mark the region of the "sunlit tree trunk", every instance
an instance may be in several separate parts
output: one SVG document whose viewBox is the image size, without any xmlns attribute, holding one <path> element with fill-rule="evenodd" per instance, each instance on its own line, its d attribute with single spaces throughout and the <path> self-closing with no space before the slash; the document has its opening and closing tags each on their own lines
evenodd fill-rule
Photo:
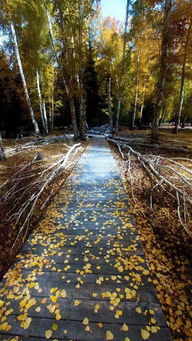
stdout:
<svg viewBox="0 0 192 341">
<path fill-rule="evenodd" d="M 113 122 L 112 107 L 112 101 L 111 90 L 111 86 L 112 80 L 110 75 L 108 78 L 108 108 L 109 120 L 110 130 L 110 134 L 113 134 Z"/>
<path fill-rule="evenodd" d="M 134 110 L 132 120 L 131 127 L 132 131 L 135 127 L 135 122 L 137 110 L 138 94 L 139 77 L 139 69 L 140 55 L 140 51 L 138 51 L 137 62 L 136 76 L 135 91 L 135 95 Z"/>
<path fill-rule="evenodd" d="M 45 133 L 48 134 L 48 122 L 47 118 L 46 107 L 45 102 L 42 97 L 41 91 L 40 80 L 39 74 L 38 70 L 36 74 L 37 84 L 37 88 L 39 99 L 40 112 L 42 121 L 43 127 Z"/>
<path fill-rule="evenodd" d="M 164 97 L 165 81 L 166 83 L 167 62 L 168 51 L 169 41 L 170 17 L 172 6 L 172 1 L 174 0 L 166 0 L 165 2 L 164 15 L 163 28 L 162 37 L 161 52 L 160 69 L 157 86 L 156 87 L 156 103 L 154 108 L 152 125 L 151 134 L 151 142 L 153 143 L 157 143 L 159 139 L 159 121 Z"/>
<path fill-rule="evenodd" d="M 125 27 L 124 30 L 123 48 L 122 66 L 121 70 L 120 85 L 120 89 L 122 85 L 122 78 L 124 73 L 125 67 L 126 48 L 127 40 L 128 22 L 129 18 L 129 14 L 130 0 L 127 0 L 126 11 Z M 115 127 L 115 131 L 118 132 L 119 130 L 119 121 L 121 109 L 122 100 L 121 98 L 121 94 L 119 93 L 118 103 L 117 110 L 116 120 Z M 120 90 L 121 92 L 121 89 Z"/>
<path fill-rule="evenodd" d="M 28 90 L 24 73 L 20 56 L 16 33 L 13 23 L 11 23 L 11 29 L 14 45 L 15 52 L 17 60 L 19 70 L 23 86 L 25 94 L 27 104 L 30 115 L 31 120 L 34 127 L 35 134 L 37 134 L 38 135 L 40 133 L 37 121 L 36 121 L 35 117 L 31 103 Z"/>
<path fill-rule="evenodd" d="M 47 113 L 45 100 L 43 98 L 42 104 L 43 114 L 45 125 L 45 131 L 47 135 L 49 131 L 48 127 L 48 124 Z"/>
<path fill-rule="evenodd" d="M 141 106 L 139 116 L 139 124 L 140 128 L 142 125 L 143 111 L 145 106 L 145 102 L 146 88 L 146 84 L 144 84 L 143 97 Z"/>
<path fill-rule="evenodd" d="M 4 151 L 2 139 L 1 132 L 0 133 L 0 161 L 5 160 L 5 156 Z"/>
<path fill-rule="evenodd" d="M 174 133 L 178 133 L 181 121 L 181 117 L 182 113 L 184 100 L 185 84 L 186 66 L 188 50 L 190 38 L 191 29 L 192 25 L 192 20 L 190 20 L 189 29 L 188 27 L 187 33 L 185 45 L 184 57 L 183 60 L 181 78 L 180 94 L 179 101 L 179 109 L 177 115 L 176 122 L 175 126 Z"/>
</svg>

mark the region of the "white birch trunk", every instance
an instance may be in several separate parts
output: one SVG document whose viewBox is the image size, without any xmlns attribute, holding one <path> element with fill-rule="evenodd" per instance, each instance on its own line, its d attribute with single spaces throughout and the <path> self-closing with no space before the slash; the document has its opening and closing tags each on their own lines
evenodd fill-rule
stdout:
<svg viewBox="0 0 192 341">
<path fill-rule="evenodd" d="M 47 113 L 46 108 L 46 104 L 44 100 L 43 99 L 42 106 L 44 120 L 45 128 L 46 135 L 47 134 L 49 133 L 48 124 Z"/>
<path fill-rule="evenodd" d="M 170 17 L 173 4 L 173 0 L 165 0 L 163 27 L 161 46 L 161 54 L 160 67 L 158 81 L 156 87 L 156 104 L 154 108 L 153 119 L 152 123 L 151 136 L 151 143 L 157 143 L 159 140 L 159 121 L 163 103 L 165 87 L 166 80 L 167 66 L 167 60 L 169 45 L 169 40 L 168 42 L 169 37 L 170 23 Z"/>
<path fill-rule="evenodd" d="M 40 112 L 42 122 L 44 133 L 45 131 L 45 124 L 43 112 L 42 96 L 41 94 L 40 83 L 39 75 L 38 70 L 36 73 L 37 87 L 38 94 L 39 98 L 39 102 Z"/>
<path fill-rule="evenodd" d="M 17 60 L 19 70 L 23 86 L 27 103 L 30 115 L 31 120 L 34 127 L 35 134 L 37 134 L 38 135 L 40 133 L 37 121 L 36 121 L 35 117 L 31 103 L 28 90 L 24 73 L 21 60 L 18 44 L 17 39 L 16 32 L 13 23 L 10 24 L 13 39 L 15 52 Z"/>
<path fill-rule="evenodd" d="M 130 0 L 127 0 L 126 11 L 126 15 L 124 31 L 123 48 L 123 53 L 121 65 L 120 84 L 120 91 L 118 101 L 117 113 L 116 117 L 115 130 L 117 133 L 119 130 L 119 120 L 121 111 L 122 97 L 120 93 L 121 93 L 123 81 L 123 77 L 125 68 L 125 64 L 126 50 L 127 39 L 126 35 L 128 30 L 129 10 L 130 4 Z"/>
</svg>

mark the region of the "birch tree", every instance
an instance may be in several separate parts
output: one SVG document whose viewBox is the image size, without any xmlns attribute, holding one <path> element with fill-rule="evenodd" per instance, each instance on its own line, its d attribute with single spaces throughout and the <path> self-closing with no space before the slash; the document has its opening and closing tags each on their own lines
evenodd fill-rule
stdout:
<svg viewBox="0 0 192 341">
<path fill-rule="evenodd" d="M 160 67 L 158 78 L 158 81 L 156 87 L 156 101 L 154 110 L 153 115 L 152 127 L 151 132 L 151 142 L 153 143 L 157 143 L 159 139 L 159 121 L 163 103 L 165 86 L 167 69 L 168 62 L 167 60 L 169 49 L 170 27 L 170 20 L 171 12 L 173 4 L 173 0 L 165 0 L 164 11 L 163 27 L 162 34 L 161 50 Z"/>
<path fill-rule="evenodd" d="M 44 133 L 48 134 L 48 122 L 47 117 L 46 106 L 44 98 L 42 96 L 40 81 L 39 73 L 37 69 L 36 75 L 37 81 L 37 89 L 39 98 L 39 102 L 41 117 L 43 128 L 44 129 Z"/>
<path fill-rule="evenodd" d="M 125 71 L 125 66 L 126 66 L 125 62 L 126 56 L 127 42 L 128 25 L 129 19 L 129 15 L 131 0 L 127 0 L 126 9 L 126 14 L 124 31 L 123 42 L 123 52 L 121 65 L 120 72 L 119 90 L 118 99 L 117 111 L 116 118 L 115 127 L 115 131 L 118 132 L 119 130 L 119 121 L 121 109 L 122 101 L 122 94 L 123 78 Z"/>
<path fill-rule="evenodd" d="M 27 103 L 30 116 L 32 124 L 33 124 L 35 134 L 37 134 L 37 136 L 40 132 L 38 124 L 35 118 L 35 117 L 32 105 L 30 99 L 26 81 L 25 76 L 23 69 L 22 63 L 19 50 L 18 42 L 15 28 L 13 23 L 11 23 L 10 26 L 12 34 L 13 41 L 14 45 L 15 53 L 21 78 Z"/>
</svg>

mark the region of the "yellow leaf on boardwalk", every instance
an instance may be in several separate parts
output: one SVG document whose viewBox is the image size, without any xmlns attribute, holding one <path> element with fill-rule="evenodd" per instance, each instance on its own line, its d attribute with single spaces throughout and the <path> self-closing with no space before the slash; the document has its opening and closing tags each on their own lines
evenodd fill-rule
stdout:
<svg viewBox="0 0 192 341">
<path fill-rule="evenodd" d="M 127 337 L 123 340 L 126 341 L 130 341 L 130 338 Z"/>
<path fill-rule="evenodd" d="M 61 316 L 60 313 L 57 313 L 55 317 L 57 321 L 58 320 L 61 320 Z"/>
<path fill-rule="evenodd" d="M 26 320 L 21 322 L 21 327 L 24 329 L 28 329 L 31 323 L 32 319 L 31 318 L 27 318 Z"/>
<path fill-rule="evenodd" d="M 7 322 L 2 323 L 4 324 L 0 324 L 0 331 L 8 331 L 12 328 L 11 327 Z"/>
<path fill-rule="evenodd" d="M 56 331 L 58 329 L 58 325 L 54 323 L 53 324 L 51 329 L 54 331 Z"/>
<path fill-rule="evenodd" d="M 30 299 L 27 304 L 26 307 L 26 309 L 28 309 L 35 305 L 36 303 L 36 299 L 32 298 L 34 299 Z"/>
<path fill-rule="evenodd" d="M 141 329 L 141 335 L 143 339 L 143 340 L 147 340 L 150 336 L 150 334 L 147 330 Z"/>
<path fill-rule="evenodd" d="M 82 324 L 87 325 L 89 324 L 89 319 L 88 318 L 84 318 L 83 322 L 82 323 Z"/>
<path fill-rule="evenodd" d="M 52 313 L 54 313 L 56 308 L 56 305 L 51 305 L 51 303 L 48 307 L 47 305 L 47 309 Z"/>
<path fill-rule="evenodd" d="M 56 303 L 58 300 L 58 296 L 51 296 L 50 298 L 52 302 Z"/>
<path fill-rule="evenodd" d="M 5 312 L 5 316 L 6 316 L 10 315 L 13 311 L 13 309 L 11 308 Z"/>
<path fill-rule="evenodd" d="M 140 314 L 142 311 L 140 307 L 138 307 L 134 310 L 136 310 L 136 312 Z"/>
<path fill-rule="evenodd" d="M 109 341 L 114 339 L 114 337 L 111 331 L 108 330 L 106 333 L 106 340 Z"/>
<path fill-rule="evenodd" d="M 46 329 L 45 334 L 46 339 L 50 339 L 52 337 L 53 331 L 51 330 L 47 330 Z"/>
<path fill-rule="evenodd" d="M 67 296 L 66 290 L 64 289 L 63 289 L 60 294 L 61 297 L 64 298 Z"/>
<path fill-rule="evenodd" d="M 4 303 L 4 301 L 0 300 L 0 307 L 2 307 Z"/>
<path fill-rule="evenodd" d="M 93 293 L 92 295 L 94 298 L 98 296 L 98 294 L 97 293 Z"/>
<path fill-rule="evenodd" d="M 99 313 L 98 312 L 100 308 L 100 305 L 98 304 L 96 304 L 94 311 L 95 313 Z"/>
<path fill-rule="evenodd" d="M 91 330 L 90 326 L 86 326 L 85 331 L 90 332 Z"/>
<path fill-rule="evenodd" d="M 53 288 L 49 291 L 52 293 L 56 292 L 58 289 L 59 288 Z"/>
<path fill-rule="evenodd" d="M 127 331 L 129 330 L 129 327 L 124 323 L 121 329 L 121 330 L 126 332 Z"/>
<path fill-rule="evenodd" d="M 75 306 L 77 306 L 81 303 L 80 302 L 79 300 L 75 300 L 74 303 Z"/>
</svg>

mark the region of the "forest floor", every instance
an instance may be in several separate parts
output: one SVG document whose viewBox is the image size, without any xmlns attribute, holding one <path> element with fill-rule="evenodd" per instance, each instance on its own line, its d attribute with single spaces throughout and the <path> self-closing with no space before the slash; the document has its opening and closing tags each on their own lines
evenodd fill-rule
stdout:
<svg viewBox="0 0 192 341">
<path fill-rule="evenodd" d="M 20 249 L 24 241 L 42 218 L 45 210 L 40 206 L 48 200 L 47 205 L 52 201 L 57 193 L 68 177 L 77 161 L 78 161 L 88 144 L 88 142 L 81 143 L 81 147 L 77 150 L 77 153 L 70 156 L 69 161 L 72 163 L 68 170 L 63 169 L 44 191 L 41 196 L 36 206 L 30 221 L 30 226 L 27 227 L 28 231 L 26 236 L 24 231 L 19 237 L 17 244 L 13 247 L 14 242 L 19 233 L 20 226 L 15 226 L 15 220 L 10 221 L 4 217 L 9 215 L 10 210 L 18 201 L 20 206 L 25 202 L 29 201 L 36 188 L 32 189 L 25 194 L 19 203 L 18 198 L 19 194 L 18 190 L 23 187 L 23 192 L 26 186 L 32 185 L 34 180 L 38 177 L 39 173 L 50 167 L 64 157 L 70 148 L 74 144 L 70 139 L 43 145 L 37 143 L 36 138 L 32 137 L 26 137 L 18 140 L 12 139 L 4 139 L 4 145 L 6 160 L 0 163 L 0 185 L 18 173 L 18 178 L 23 176 L 23 179 L 19 180 L 17 187 L 13 193 L 13 196 L 7 206 L 1 200 L 0 207 L 0 278 L 4 274 Z M 11 189 L 6 185 L 5 188 L 1 189 L 1 199 L 6 192 Z M 31 164 L 36 156 L 39 160 L 35 164 Z M 20 208 L 16 205 L 12 215 Z M 28 164 L 26 171 L 24 173 L 20 172 Z M 47 137 L 52 138 L 60 134 L 57 132 L 52 136 Z M 33 175 L 28 182 L 25 177 L 29 176 Z"/>
<path fill-rule="evenodd" d="M 177 208 L 164 192 L 157 192 L 154 199 L 153 213 L 149 206 L 149 194 L 151 185 L 147 175 L 142 166 L 134 159 L 131 170 L 132 176 L 132 186 L 127 173 L 127 162 L 122 159 L 118 151 L 113 148 L 115 157 L 118 163 L 119 169 L 122 175 L 124 184 L 128 194 L 131 211 L 133 215 L 141 237 L 147 262 L 153 282 L 156 288 L 158 298 L 161 303 L 168 324 L 173 336 L 174 341 L 192 341 L 192 312 L 191 307 L 192 303 L 191 299 L 192 295 L 192 239 L 184 230 L 179 221 L 177 214 Z M 189 150 L 185 152 L 162 149 L 155 150 L 154 148 L 133 146 L 141 153 L 156 154 L 167 158 L 175 157 L 186 157 L 191 159 L 192 155 L 192 131 L 182 130 L 177 136 L 172 134 L 169 130 L 161 130 L 160 135 L 160 142 L 174 148 L 187 147 Z M 129 132 L 125 130 L 117 135 L 127 138 L 134 137 L 137 139 L 142 134 L 146 143 L 149 131 L 139 131 Z M 190 220 L 188 228 L 192 231 L 192 223 Z M 132 187 L 134 188 L 134 201 L 132 195 Z M 191 163 L 186 165 L 191 168 Z"/>
</svg>

